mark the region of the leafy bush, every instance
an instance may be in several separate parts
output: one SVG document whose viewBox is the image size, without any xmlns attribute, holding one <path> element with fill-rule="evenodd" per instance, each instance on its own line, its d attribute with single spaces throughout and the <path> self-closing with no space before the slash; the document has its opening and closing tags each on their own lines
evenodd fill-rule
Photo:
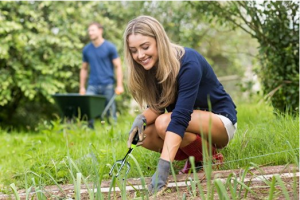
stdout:
<svg viewBox="0 0 300 200">
<path fill-rule="evenodd" d="M 142 14 L 154 16 L 163 24 L 171 40 L 182 45 L 196 49 L 205 56 L 219 76 L 244 73 L 242 67 L 247 59 L 241 58 L 241 54 L 232 54 L 232 50 L 252 46 L 248 35 L 243 34 L 239 31 L 225 30 L 214 22 L 209 22 L 207 17 L 202 15 L 200 21 L 198 11 L 189 9 L 189 14 L 182 13 L 182 9 L 187 5 L 183 2 L 102 2 L 84 2 L 76 1 L 58 2 L 44 1 L 40 2 L 34 1 L 23 1 L 9 2 L 1 1 L 0 6 L 0 38 L 1 42 L 0 51 L 0 125 L 24 125 L 32 127 L 39 121 L 50 118 L 57 112 L 50 94 L 59 93 L 69 93 L 78 92 L 79 71 L 81 64 L 81 50 L 89 41 L 86 32 L 88 24 L 93 21 L 98 21 L 104 25 L 104 38 L 113 42 L 117 47 L 122 59 L 123 44 L 122 35 L 128 21 L 137 16 Z M 131 98 L 130 94 L 126 93 L 116 99 L 119 113 L 125 113 L 128 108 L 128 102 Z M 227 40 L 232 34 L 236 35 L 231 40 Z M 123 74 L 126 75 L 126 69 Z"/>
<path fill-rule="evenodd" d="M 18 125 L 16 124 L 32 125 L 42 118 L 49 118 L 53 112 L 53 100 L 50 94 L 70 92 L 78 92 L 79 70 L 81 66 L 81 52 L 85 44 L 89 42 L 86 32 L 87 26 L 91 21 L 99 21 L 107 26 L 105 38 L 114 42 L 118 41 L 117 46 L 120 47 L 121 37 L 122 32 L 118 27 L 117 22 L 122 24 L 122 20 L 118 21 L 107 18 L 105 14 L 108 7 L 112 11 L 119 8 L 120 1 L 108 6 L 108 3 L 90 2 L 18 2 L 0 2 L 0 8 L 1 12 L 0 17 L 0 38 L 1 42 L 0 51 L 0 123 L 8 125 Z"/>
<path fill-rule="evenodd" d="M 216 17 L 221 24 L 230 25 L 234 28 L 239 27 L 249 34 L 259 42 L 259 56 L 261 63 L 261 67 L 258 72 L 262 82 L 264 94 L 271 99 L 273 107 L 279 112 L 284 113 L 287 111 L 294 113 L 298 113 L 299 107 L 299 23 L 299 2 L 295 1 L 265 1 L 261 2 L 253 1 L 236 1 L 232 2 L 197 2 L 189 3 L 196 9 L 205 15 L 210 15 L 212 19 Z"/>
</svg>

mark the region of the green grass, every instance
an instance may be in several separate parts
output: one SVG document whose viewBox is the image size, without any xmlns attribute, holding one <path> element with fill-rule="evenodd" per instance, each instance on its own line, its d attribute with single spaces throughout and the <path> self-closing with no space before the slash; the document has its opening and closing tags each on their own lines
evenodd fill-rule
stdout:
<svg viewBox="0 0 300 200">
<path fill-rule="evenodd" d="M 22 133 L 12 132 L 8 133 L 4 130 L 0 130 L 0 192 L 7 192 L 11 193 L 10 184 L 14 183 L 17 188 L 29 188 L 35 179 L 36 184 L 41 186 L 68 183 L 76 184 L 77 173 L 81 173 L 85 181 L 91 182 L 101 175 L 101 180 L 110 178 L 108 174 L 110 167 L 115 161 L 123 158 L 128 150 L 126 143 L 130 127 L 133 120 L 133 116 L 120 116 L 118 125 L 112 126 L 97 122 L 95 131 L 88 129 L 84 124 L 79 122 L 74 124 L 62 125 L 57 121 L 52 121 L 52 126 L 48 123 L 43 124 L 38 127 L 39 133 Z M 278 165 L 290 163 L 295 163 L 295 156 L 299 160 L 298 154 L 300 150 L 291 151 L 299 147 L 299 117 L 293 118 L 289 116 L 281 116 L 277 117 L 272 114 L 273 110 L 264 104 L 238 104 L 238 130 L 234 138 L 227 147 L 221 150 L 225 158 L 225 164 L 222 169 L 235 169 L 247 166 L 252 162 L 258 165 Z M 154 173 L 159 154 L 147 150 L 139 147 L 133 153 L 141 168 L 137 171 L 135 162 L 129 158 L 132 167 L 128 177 L 141 177 L 141 172 L 145 177 L 150 176 Z M 175 166 L 181 165 L 185 162 L 175 163 Z M 220 191 L 224 190 L 218 183 Z M 274 154 L 266 156 L 262 155 L 274 153 Z M 70 165 L 70 158 L 73 163 Z"/>
<path fill-rule="evenodd" d="M 239 105 L 238 110 L 238 130 L 234 138 L 226 148 L 221 151 L 224 154 L 226 161 L 231 161 L 248 158 L 252 159 L 249 159 L 237 162 L 229 162 L 223 167 L 230 168 L 238 168 L 246 165 L 250 162 L 253 162 L 259 165 L 280 165 L 292 162 L 295 156 L 292 152 L 292 149 L 299 149 L 299 116 L 294 118 L 288 115 L 284 116 L 277 116 L 273 114 L 273 109 L 263 103 L 259 105 L 253 105 L 249 104 L 243 105 Z M 267 154 L 272 154 L 264 157 Z M 299 153 L 299 150 L 295 151 Z M 277 152 L 283 152 L 281 153 L 275 153 Z M 251 158 L 252 157 L 258 157 L 256 158 Z"/>
</svg>

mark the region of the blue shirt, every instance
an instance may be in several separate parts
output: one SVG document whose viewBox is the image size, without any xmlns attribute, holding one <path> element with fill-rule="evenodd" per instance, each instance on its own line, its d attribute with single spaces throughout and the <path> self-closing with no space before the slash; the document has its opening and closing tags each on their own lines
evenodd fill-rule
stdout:
<svg viewBox="0 0 300 200">
<path fill-rule="evenodd" d="M 211 103 L 211 110 L 213 113 L 222 115 L 230 119 L 234 125 L 237 121 L 237 115 L 236 107 L 230 96 L 225 91 L 222 85 L 217 78 L 213 70 L 205 58 L 196 51 L 189 48 L 185 48 L 185 53 L 181 59 L 181 67 L 177 78 L 178 90 L 175 102 L 166 108 L 168 112 L 172 112 L 171 117 L 171 121 L 167 127 L 167 131 L 171 131 L 183 137 L 190 120 L 191 120 L 191 115 L 194 109 L 197 109 L 209 111 L 208 101 L 208 97 Z"/>
<path fill-rule="evenodd" d="M 105 40 L 100 46 L 96 47 L 91 43 L 88 44 L 84 47 L 83 52 L 83 62 L 87 62 L 88 63 L 90 67 L 90 71 L 88 84 L 91 85 L 105 85 L 112 84 L 115 82 L 114 75 L 114 70 L 113 59 L 115 59 L 119 57 L 115 46 L 110 42 Z"/>
</svg>

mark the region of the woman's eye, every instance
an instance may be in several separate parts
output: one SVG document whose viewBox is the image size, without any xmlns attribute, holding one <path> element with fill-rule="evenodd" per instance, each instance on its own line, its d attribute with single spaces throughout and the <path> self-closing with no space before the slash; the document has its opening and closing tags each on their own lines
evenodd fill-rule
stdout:
<svg viewBox="0 0 300 200">
<path fill-rule="evenodd" d="M 147 47 L 143 47 L 144 50 L 146 50 L 150 47 L 148 45 Z"/>
</svg>

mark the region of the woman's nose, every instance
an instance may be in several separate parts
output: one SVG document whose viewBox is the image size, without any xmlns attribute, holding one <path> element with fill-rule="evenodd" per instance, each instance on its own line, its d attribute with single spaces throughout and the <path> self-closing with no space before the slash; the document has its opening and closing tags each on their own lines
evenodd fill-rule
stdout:
<svg viewBox="0 0 300 200">
<path fill-rule="evenodd" d="M 138 58 L 140 59 L 144 57 L 145 55 L 143 51 L 138 51 Z"/>
</svg>

